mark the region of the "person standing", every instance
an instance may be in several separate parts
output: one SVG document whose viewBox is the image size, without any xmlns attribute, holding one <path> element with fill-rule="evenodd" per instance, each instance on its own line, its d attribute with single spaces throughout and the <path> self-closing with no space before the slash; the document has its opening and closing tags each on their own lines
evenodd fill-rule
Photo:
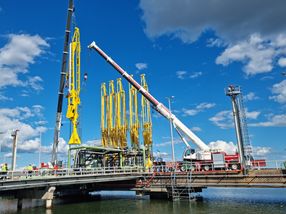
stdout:
<svg viewBox="0 0 286 214">
<path fill-rule="evenodd" d="M 7 178 L 7 175 L 8 167 L 7 163 L 3 163 L 5 164 L 2 164 L 1 171 L 2 171 L 1 175 L 1 179 L 3 179 L 3 180 Z"/>
</svg>

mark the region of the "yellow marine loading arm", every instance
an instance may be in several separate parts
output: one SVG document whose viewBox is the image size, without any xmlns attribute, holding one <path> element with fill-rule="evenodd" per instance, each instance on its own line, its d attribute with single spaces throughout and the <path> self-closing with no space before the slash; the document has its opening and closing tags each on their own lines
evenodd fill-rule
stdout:
<svg viewBox="0 0 286 214">
<path fill-rule="evenodd" d="M 175 127 L 177 128 L 187 137 L 194 143 L 203 151 L 208 151 L 211 149 L 199 138 L 187 127 L 174 115 L 170 112 L 171 111 L 156 99 L 141 85 L 135 81 L 131 75 L 130 75 L 123 69 L 114 61 L 102 50 L 97 46 L 95 42 L 93 42 L 87 47 L 96 51 L 110 64 L 137 90 L 152 104 L 159 113 L 169 120 L 171 119 Z M 187 147 L 191 147 L 190 146 L 187 141 L 184 141 Z"/>
<path fill-rule="evenodd" d="M 144 145 L 146 151 L 147 161 L 147 168 L 148 166 L 151 167 L 152 165 L 152 160 L 151 162 L 152 156 L 152 124 L 150 106 L 150 102 L 143 96 L 141 96 L 141 113 L 143 132 L 142 130 Z M 149 91 L 145 76 L 145 74 L 141 74 L 140 76 L 141 80 L 141 84 L 147 92 Z"/>
<path fill-rule="evenodd" d="M 103 83 L 101 85 L 101 130 L 102 140 L 101 138 L 102 145 L 103 147 L 107 147 L 109 146 L 108 137 L 107 117 L 108 107 L 108 97 L 106 91 L 106 85 L 107 84 Z"/>
<path fill-rule="evenodd" d="M 116 102 L 115 108 L 116 110 L 115 121 L 115 125 L 116 133 L 118 144 L 121 149 L 125 149 L 127 146 L 127 127 L 126 110 L 126 106 L 125 102 L 126 98 L 125 96 L 125 92 L 122 85 L 122 81 L 121 78 L 119 78 L 117 79 Z"/>
<path fill-rule="evenodd" d="M 71 120 L 72 126 L 72 133 L 70 139 L 68 143 L 70 145 L 76 145 L 81 144 L 81 140 L 80 139 L 77 131 L 79 114 L 78 113 L 78 108 L 80 104 L 80 83 L 81 85 L 80 78 L 80 54 L 81 50 L 80 41 L 80 35 L 79 28 L 76 27 L 72 38 L 72 42 L 70 44 L 70 50 L 69 67 L 69 71 L 67 76 L 68 80 L 68 97 L 67 95 L 68 101 L 68 105 L 66 117 Z"/>
<path fill-rule="evenodd" d="M 135 87 L 130 84 L 129 85 L 129 124 L 130 138 L 133 150 L 139 150 L 139 130 L 140 126 L 138 116 L 138 106 L 137 91 Z"/>
<path fill-rule="evenodd" d="M 118 144 L 116 139 L 116 135 L 115 124 L 114 125 L 115 120 L 114 116 L 115 108 L 115 98 L 114 81 L 112 80 L 110 81 L 109 82 L 109 93 L 108 97 L 107 114 L 107 119 L 108 137 L 109 145 L 114 148 L 118 148 Z"/>
</svg>

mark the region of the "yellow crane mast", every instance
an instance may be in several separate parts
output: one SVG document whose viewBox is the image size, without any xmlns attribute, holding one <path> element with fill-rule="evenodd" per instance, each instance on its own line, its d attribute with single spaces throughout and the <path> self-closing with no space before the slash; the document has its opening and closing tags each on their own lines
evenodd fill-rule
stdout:
<svg viewBox="0 0 286 214">
<path fill-rule="evenodd" d="M 129 85 L 129 126 L 130 136 L 131 140 L 132 148 L 136 150 L 139 150 L 139 128 L 140 128 L 138 116 L 138 106 L 137 95 L 137 91 L 135 87 L 130 84 Z"/>
<path fill-rule="evenodd" d="M 101 85 L 101 133 L 102 137 L 101 139 L 102 145 L 103 147 L 107 147 L 109 146 L 108 135 L 107 116 L 108 108 L 108 97 L 106 91 L 106 85 L 107 84 L 103 83 Z"/>
<path fill-rule="evenodd" d="M 116 111 L 115 119 L 116 139 L 118 144 L 121 149 L 123 149 L 127 147 L 127 124 L 126 113 L 125 92 L 122 85 L 122 79 L 118 77 L 117 82 L 116 101 L 115 109 Z"/>
<path fill-rule="evenodd" d="M 107 120 L 108 133 L 109 145 L 110 145 L 115 148 L 117 148 L 119 147 L 116 139 L 116 131 L 114 123 L 115 102 L 115 97 L 114 82 L 112 79 L 110 82 L 109 80 L 109 88 L 108 103 Z"/>
<path fill-rule="evenodd" d="M 145 148 L 147 148 L 151 153 L 152 145 L 152 125 L 150 108 L 150 104 L 148 100 L 144 97 L 142 95 L 141 100 L 141 114 L 143 130 L 143 139 Z M 145 74 L 142 74 L 140 75 L 141 79 L 141 84 L 144 88 L 147 92 L 148 90 L 148 86 L 146 81 Z"/>
<path fill-rule="evenodd" d="M 77 131 L 79 114 L 78 113 L 78 108 L 80 104 L 80 54 L 81 50 L 80 41 L 80 35 L 79 28 L 76 27 L 73 34 L 72 41 L 70 44 L 69 68 L 68 76 L 67 76 L 69 84 L 69 90 L 67 98 L 68 98 L 68 105 L 66 117 L 71 120 L 72 124 L 72 133 L 69 141 L 69 145 L 76 145 L 81 144 L 81 140 L 80 139 Z"/>
</svg>

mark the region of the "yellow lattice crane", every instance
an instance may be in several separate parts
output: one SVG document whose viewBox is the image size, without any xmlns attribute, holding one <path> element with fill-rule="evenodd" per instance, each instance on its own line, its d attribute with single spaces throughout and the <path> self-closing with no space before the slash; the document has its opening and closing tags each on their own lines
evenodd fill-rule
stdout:
<svg viewBox="0 0 286 214">
<path fill-rule="evenodd" d="M 117 81 L 116 101 L 115 109 L 116 111 L 115 119 L 116 139 L 119 146 L 122 149 L 127 147 L 127 122 L 126 113 L 125 92 L 122 85 L 122 81 L 121 78 L 118 78 Z"/>
<path fill-rule="evenodd" d="M 109 145 L 110 145 L 115 148 L 117 148 L 119 147 L 116 139 L 116 131 L 114 122 L 115 122 L 114 114 L 115 112 L 115 98 L 116 98 L 115 94 L 114 85 L 114 81 L 112 80 L 110 81 L 109 82 L 109 88 L 108 103 L 107 120 L 108 133 Z"/>
<path fill-rule="evenodd" d="M 132 148 L 136 150 L 139 150 L 139 128 L 140 128 L 138 116 L 138 109 L 137 92 L 136 88 L 130 84 L 129 85 L 129 126 L 130 136 L 131 140 Z"/>
<path fill-rule="evenodd" d="M 66 117 L 71 120 L 72 124 L 72 133 L 69 142 L 70 146 L 72 144 L 81 144 L 81 140 L 80 139 L 77 131 L 79 114 L 78 113 L 78 108 L 80 104 L 80 54 L 81 50 L 80 41 L 80 35 L 79 28 L 76 27 L 70 44 L 69 68 L 68 76 L 67 77 L 69 85 L 69 90 L 67 98 L 68 98 L 68 107 Z"/>
<path fill-rule="evenodd" d="M 108 130 L 107 121 L 108 103 L 108 97 L 106 91 L 106 85 L 107 84 L 103 83 L 101 85 L 101 130 L 102 140 L 101 138 L 102 145 L 103 147 L 107 147 L 109 146 L 108 137 Z"/>
<path fill-rule="evenodd" d="M 145 149 L 146 153 L 147 161 L 146 166 L 151 168 L 152 164 L 151 158 L 152 154 L 152 122 L 151 117 L 150 104 L 148 100 L 143 96 L 141 98 L 141 114 L 143 131 L 142 132 Z M 145 74 L 142 74 L 140 75 L 141 79 L 141 84 L 144 89 L 148 92 L 148 86 L 146 81 Z"/>
</svg>

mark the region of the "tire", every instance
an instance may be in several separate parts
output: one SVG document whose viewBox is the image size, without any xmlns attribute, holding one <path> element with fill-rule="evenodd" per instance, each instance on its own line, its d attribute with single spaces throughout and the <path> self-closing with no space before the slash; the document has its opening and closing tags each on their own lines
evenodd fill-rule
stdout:
<svg viewBox="0 0 286 214">
<path fill-rule="evenodd" d="M 232 164 L 231 167 L 232 170 L 237 170 L 238 169 L 238 165 L 236 164 Z"/>
<path fill-rule="evenodd" d="M 209 171 L 210 170 L 210 166 L 208 165 L 206 165 L 202 168 L 206 171 Z"/>
</svg>

